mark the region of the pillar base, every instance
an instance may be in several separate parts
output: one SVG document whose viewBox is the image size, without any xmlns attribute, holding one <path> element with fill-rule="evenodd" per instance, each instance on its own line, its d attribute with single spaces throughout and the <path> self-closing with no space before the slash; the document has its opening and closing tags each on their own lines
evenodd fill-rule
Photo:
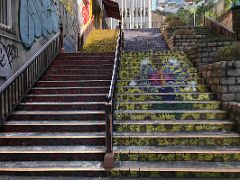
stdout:
<svg viewBox="0 0 240 180">
<path fill-rule="evenodd" d="M 112 153 L 106 153 L 104 157 L 103 167 L 106 169 L 112 169 L 114 166 L 114 154 Z"/>
</svg>

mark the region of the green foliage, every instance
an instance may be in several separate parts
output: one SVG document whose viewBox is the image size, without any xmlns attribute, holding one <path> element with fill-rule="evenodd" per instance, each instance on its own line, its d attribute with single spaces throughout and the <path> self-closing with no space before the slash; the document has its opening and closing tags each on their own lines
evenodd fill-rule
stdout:
<svg viewBox="0 0 240 180">
<path fill-rule="evenodd" d="M 167 22 L 169 27 L 178 26 L 186 26 L 187 24 L 184 19 L 184 18 L 181 17 L 176 14 L 170 14 L 172 15 L 168 15 L 166 18 L 166 22 Z"/>
<path fill-rule="evenodd" d="M 217 58 L 218 61 L 236 61 L 240 59 L 240 45 L 229 45 L 231 46 L 227 46 L 219 50 L 216 58 Z"/>
</svg>

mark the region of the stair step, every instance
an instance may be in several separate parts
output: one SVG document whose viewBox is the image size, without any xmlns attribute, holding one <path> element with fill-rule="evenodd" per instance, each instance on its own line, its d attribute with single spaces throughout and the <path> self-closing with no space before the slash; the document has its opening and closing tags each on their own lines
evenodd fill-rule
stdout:
<svg viewBox="0 0 240 180">
<path fill-rule="evenodd" d="M 25 146 L 4 146 L 0 147 L 0 161 L 94 161 L 98 160 L 99 161 L 103 161 L 104 156 L 105 152 L 105 147 L 103 146 Z"/>
<path fill-rule="evenodd" d="M 105 118 L 105 111 L 15 111 L 10 115 L 9 120 L 18 120 L 22 121 L 27 120 L 71 120 L 104 120 Z"/>
<path fill-rule="evenodd" d="M 155 132 L 147 133 L 118 133 L 114 132 L 114 145 L 117 146 L 160 146 L 158 147 L 165 146 L 176 146 L 180 145 L 189 146 L 224 146 L 239 146 L 240 144 L 240 135 L 236 133 L 226 132 L 221 132 L 216 131 L 218 132 L 186 132 L 164 133 Z"/>
<path fill-rule="evenodd" d="M 128 173 L 135 171 L 137 174 L 139 171 L 140 175 L 142 171 L 143 175 L 146 172 L 152 172 L 150 171 L 157 172 L 211 172 L 240 172 L 240 163 L 238 162 L 186 162 L 177 162 L 179 161 L 173 162 L 146 162 L 128 161 L 124 161 L 126 162 L 121 162 L 117 163 L 117 165 L 112 171 L 124 172 L 125 171 Z"/>
<path fill-rule="evenodd" d="M 30 94 L 99 94 L 107 94 L 109 91 L 110 86 L 104 86 L 100 87 L 33 87 L 30 92 Z"/>
<path fill-rule="evenodd" d="M 58 57 L 82 57 L 95 56 L 99 56 L 103 57 L 108 56 L 115 56 L 115 52 L 100 52 L 102 53 L 98 52 L 91 53 L 89 52 L 90 53 L 83 52 L 85 53 L 81 52 L 76 52 L 78 53 L 60 53 L 59 52 Z"/>
<path fill-rule="evenodd" d="M 166 146 L 161 148 L 157 148 L 153 146 L 133 146 L 129 148 L 120 145 L 120 148 L 116 147 L 114 151 L 116 161 L 142 161 L 153 162 L 180 161 L 184 162 L 188 161 L 203 162 L 240 162 L 240 146 L 227 147 L 223 147 L 224 151 L 220 146 L 215 147 L 209 146 L 189 146 L 191 147 L 185 146 Z"/>
<path fill-rule="evenodd" d="M 233 128 L 234 123 L 230 121 L 217 120 L 207 121 L 206 120 L 200 121 L 181 120 L 181 121 L 177 120 L 173 121 L 163 121 L 159 120 L 157 121 L 125 121 L 123 122 L 119 121 L 115 121 L 114 126 L 114 131 L 119 133 L 124 132 L 144 132 L 173 132 L 171 133 L 178 132 L 199 132 L 203 131 L 208 132 L 218 131 L 222 131 L 226 132 L 227 131 L 231 131 Z"/>
<path fill-rule="evenodd" d="M 111 75 L 113 71 L 112 69 L 95 69 L 97 70 L 93 69 L 57 69 L 51 70 L 51 69 L 46 71 L 46 74 L 60 74 L 73 75 L 77 75 L 86 74 L 86 75 L 91 74 L 95 74 L 99 75 L 97 74 L 107 75 Z"/>
<path fill-rule="evenodd" d="M 113 60 L 115 59 L 110 59 L 112 60 L 71 60 L 73 61 L 65 60 L 53 61 L 52 65 L 71 65 L 69 64 L 74 65 L 93 65 L 108 64 L 113 64 Z"/>
<path fill-rule="evenodd" d="M 97 61 L 95 60 L 99 61 L 114 60 L 115 57 L 113 56 L 61 56 L 63 57 L 59 56 L 54 60 L 57 61 L 61 61 L 65 60 L 72 61 L 87 61 L 85 60 L 92 61 Z"/>
<path fill-rule="evenodd" d="M 17 106 L 17 110 L 32 111 L 37 111 L 60 110 L 105 110 L 105 102 L 57 102 L 59 103 L 51 102 L 41 102 L 33 103 L 35 102 L 31 102 L 27 103 L 20 103 L 18 107 Z"/>
<path fill-rule="evenodd" d="M 168 93 L 176 92 L 174 93 L 181 92 L 179 93 L 183 92 L 187 93 L 192 92 L 197 92 L 201 93 L 205 92 L 209 92 L 209 86 L 203 85 L 198 85 L 194 86 L 190 85 L 170 85 L 152 86 L 153 85 L 145 86 L 141 86 L 135 85 L 137 86 L 117 86 L 117 93 L 131 93 L 131 94 L 148 92 L 159 93 L 169 92 Z"/>
<path fill-rule="evenodd" d="M 131 102 L 148 101 L 189 101 L 211 101 L 216 99 L 216 96 L 212 93 L 169 93 L 165 92 L 167 93 L 137 93 L 133 94 L 125 93 L 120 93 L 116 95 L 116 101 L 127 101 Z"/>
<path fill-rule="evenodd" d="M 115 118 L 118 120 L 155 120 L 159 119 L 172 120 L 198 120 L 200 119 L 205 120 L 209 120 L 226 119 L 227 115 L 227 111 L 217 110 L 118 110 L 116 111 L 115 112 Z"/>
<path fill-rule="evenodd" d="M 112 81 L 107 80 L 95 81 L 70 81 L 72 80 L 66 81 L 56 81 L 52 80 L 54 81 L 37 81 L 35 85 L 35 87 L 91 87 L 106 86 L 110 86 L 111 82 Z"/>
<path fill-rule="evenodd" d="M 23 121 L 14 120 L 10 121 L 7 121 L 3 127 L 1 128 L 2 132 L 105 132 L 105 124 L 106 124 L 104 120 L 100 121 L 70 121 L 72 120 L 66 121 L 49 121 L 41 120 Z"/>
<path fill-rule="evenodd" d="M 201 85 L 201 84 L 203 85 L 205 81 L 205 80 L 201 78 L 189 79 L 159 79 L 154 78 L 150 79 L 143 79 L 131 80 L 133 79 L 125 80 L 118 80 L 118 86 L 130 86 L 131 83 L 135 83 L 137 84 L 141 83 L 140 84 L 149 82 L 150 83 L 157 85 L 158 83 L 160 86 L 160 82 L 164 82 L 163 81 L 167 83 L 167 84 L 178 85 L 191 85 L 192 83 L 196 83 L 196 85 Z"/>
<path fill-rule="evenodd" d="M 50 66 L 48 70 L 52 70 L 59 69 L 63 70 L 64 69 L 80 69 L 78 70 L 85 69 L 89 69 L 96 70 L 100 69 L 113 70 L 113 64 L 101 64 L 97 65 L 56 65 Z"/>
<path fill-rule="evenodd" d="M 140 102 L 117 102 L 116 105 L 115 109 L 118 110 L 162 110 L 211 110 L 220 109 L 221 107 L 221 102 L 217 101 L 142 101 Z"/>
<path fill-rule="evenodd" d="M 0 140 L 1 138 L 0 145 L 3 146 L 57 146 L 55 145 L 60 146 L 68 145 L 75 146 L 73 145 L 79 146 L 83 146 L 81 145 L 88 146 L 100 146 L 104 146 L 105 142 L 105 132 L 83 132 L 79 133 L 58 132 L 54 133 L 50 132 L 48 133 L 34 132 L 28 132 L 24 133 L 22 132 L 16 133 L 18 132 L 13 132 L 11 133 L 0 133 Z"/>
<path fill-rule="evenodd" d="M 112 76 L 110 75 L 100 75 L 102 74 L 96 75 L 91 75 L 93 74 L 85 75 L 70 75 L 54 74 L 44 74 L 40 79 L 43 81 L 60 80 L 73 80 L 71 81 L 76 80 L 111 80 Z"/>
<path fill-rule="evenodd" d="M 41 95 L 34 94 L 31 94 L 27 95 L 23 102 L 74 102 L 72 101 L 87 102 L 93 101 L 94 102 L 99 101 L 97 102 L 104 101 L 104 103 L 107 99 L 107 94 L 39 94 Z"/>
</svg>

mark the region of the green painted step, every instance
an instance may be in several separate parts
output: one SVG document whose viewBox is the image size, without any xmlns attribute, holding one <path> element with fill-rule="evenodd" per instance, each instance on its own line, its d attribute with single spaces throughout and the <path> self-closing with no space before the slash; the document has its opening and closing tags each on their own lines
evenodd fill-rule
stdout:
<svg viewBox="0 0 240 180">
<path fill-rule="evenodd" d="M 209 92 L 209 87 L 205 85 L 198 85 L 194 86 L 188 85 L 168 85 L 154 86 L 150 85 L 146 86 L 139 85 L 133 86 L 119 86 L 119 84 L 118 83 L 117 89 L 117 93 L 131 93 L 131 94 L 149 92 L 155 93 L 162 92 L 176 92 L 180 93 L 199 92 L 197 93 Z"/>
<path fill-rule="evenodd" d="M 216 110 L 221 108 L 221 103 L 217 101 L 173 101 L 144 101 L 140 102 L 117 102 L 116 105 L 115 109 L 118 110 Z"/>
<path fill-rule="evenodd" d="M 164 178 L 162 179 L 171 178 L 214 178 L 218 179 L 223 178 L 230 178 L 228 179 L 236 178 L 240 178 L 240 162 L 197 162 L 191 161 L 185 162 L 179 161 L 171 162 L 149 162 L 127 161 L 123 161 L 117 163 L 115 168 L 111 172 L 111 177 L 119 177 L 144 178 L 142 177 L 151 178 L 159 178 L 157 179 Z"/>
<path fill-rule="evenodd" d="M 138 102 L 143 101 L 208 101 L 215 100 L 216 98 L 216 96 L 212 93 L 137 93 L 133 94 L 125 93 L 117 93 L 116 97 L 116 101 Z"/>
<path fill-rule="evenodd" d="M 150 162 L 157 161 L 194 161 L 199 162 L 203 161 L 212 162 L 240 162 L 240 146 L 232 146 L 226 147 L 218 146 L 212 147 L 214 146 L 167 146 L 159 148 L 151 146 L 130 146 L 132 147 L 124 146 L 117 146 L 114 148 L 115 160 L 118 161 L 146 161 Z"/>
<path fill-rule="evenodd" d="M 203 131 L 208 132 L 221 131 L 228 132 L 226 131 L 231 131 L 234 123 L 230 121 L 217 120 L 207 121 L 195 121 L 185 120 L 177 121 L 179 120 L 175 121 L 122 121 L 115 121 L 114 124 L 114 131 L 119 133 L 126 132 L 133 132 L 131 133 L 138 132 L 136 133 L 145 132 L 173 132 L 171 133 L 178 132 L 199 132 Z"/>
<path fill-rule="evenodd" d="M 114 143 L 113 141 L 114 146 L 160 146 L 158 147 L 165 146 L 180 146 L 178 145 L 185 146 L 239 146 L 240 144 L 240 136 L 238 133 L 224 132 L 207 132 L 201 131 L 203 132 L 187 132 L 165 133 L 161 133 L 157 132 L 149 133 L 120 133 L 114 132 Z"/>
<path fill-rule="evenodd" d="M 173 110 L 119 110 L 115 111 L 115 119 L 118 120 L 217 120 L 226 119 L 227 117 L 227 112 L 219 110 L 198 110 L 200 111 L 192 110 L 187 110 L 189 111 L 183 110 L 177 110 L 179 111 Z"/>
</svg>

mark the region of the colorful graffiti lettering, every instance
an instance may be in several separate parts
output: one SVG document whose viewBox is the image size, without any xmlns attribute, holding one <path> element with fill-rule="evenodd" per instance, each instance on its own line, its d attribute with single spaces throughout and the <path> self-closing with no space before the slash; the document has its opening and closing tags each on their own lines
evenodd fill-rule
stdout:
<svg viewBox="0 0 240 180">
<path fill-rule="evenodd" d="M 68 12 L 72 15 L 74 15 L 73 1 L 74 0 L 60 0 L 60 1 L 64 6 Z"/>
<path fill-rule="evenodd" d="M 46 38 L 52 33 L 56 33 L 58 30 L 58 24 L 59 22 L 55 7 L 51 0 L 21 0 L 20 3 L 20 8 L 19 12 L 20 22 L 19 20 L 20 26 L 20 36 L 22 41 L 25 48 L 30 48 L 34 42 L 36 37 L 37 38 L 38 38 L 42 36 Z"/>
</svg>

